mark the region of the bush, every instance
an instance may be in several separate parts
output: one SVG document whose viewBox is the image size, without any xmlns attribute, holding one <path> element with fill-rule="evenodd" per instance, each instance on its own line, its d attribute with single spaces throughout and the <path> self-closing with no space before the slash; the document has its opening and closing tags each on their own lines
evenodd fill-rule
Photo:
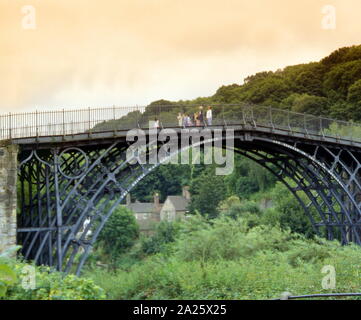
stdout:
<svg viewBox="0 0 361 320">
<path fill-rule="evenodd" d="M 50 267 L 33 267 L 28 264 L 12 260 L 7 260 L 5 263 L 9 269 L 13 271 L 17 278 L 12 283 L 8 284 L 6 292 L 2 299 L 11 300 L 92 300 L 105 299 L 105 293 L 103 289 L 98 286 L 91 280 L 78 277 L 74 275 L 68 275 L 64 277 L 60 272 L 50 272 Z M 23 285 L 24 277 L 25 276 L 23 272 L 25 267 L 32 267 L 35 272 L 35 289 L 25 289 Z"/>
<path fill-rule="evenodd" d="M 189 234 L 182 235 L 180 239 L 176 244 L 177 249 L 176 253 L 181 260 L 188 261 L 202 261 L 202 262 L 223 260 L 237 260 L 243 257 L 248 257 L 254 255 L 259 251 L 268 250 L 287 250 L 290 241 L 298 237 L 297 235 L 293 235 L 288 231 L 281 231 L 279 227 L 263 226 L 259 226 L 249 229 L 248 223 L 247 219 L 239 219 L 235 220 L 226 217 L 215 220 L 213 224 L 201 230 L 197 230 Z"/>
<path fill-rule="evenodd" d="M 105 254 L 107 254 L 113 264 L 118 259 L 120 255 L 124 253 L 128 248 L 132 247 L 139 234 L 139 228 L 133 213 L 128 209 L 120 205 L 113 213 L 107 222 L 102 230 L 99 235 L 97 244 L 97 248 L 102 248 Z"/>
<path fill-rule="evenodd" d="M 167 244 L 174 242 L 178 233 L 179 229 L 179 224 L 176 222 L 161 221 L 157 226 L 155 232 L 152 236 L 142 238 L 141 243 L 141 249 L 143 253 L 148 254 L 153 254 L 161 252 L 165 249 Z"/>
<path fill-rule="evenodd" d="M 275 226 L 280 225 L 284 229 L 289 229 L 293 232 L 305 235 L 305 236 L 310 237 L 314 236 L 315 232 L 309 218 L 300 204 L 294 196 L 282 182 L 277 182 L 276 186 L 272 189 L 271 194 L 274 203 L 274 207 L 264 211 L 264 213 L 261 217 L 261 223 Z M 298 195 L 307 203 L 308 201 L 306 196 L 303 192 Z M 310 213 L 314 215 L 318 214 L 314 212 Z M 289 181 L 291 185 L 293 184 Z"/>
<path fill-rule="evenodd" d="M 115 299 L 268 299 L 280 297 L 282 292 L 288 291 L 295 295 L 331 292 L 359 292 L 361 288 L 361 280 L 358 275 L 361 264 L 361 250 L 356 246 L 341 246 L 336 242 L 328 242 L 318 239 L 310 240 L 275 227 L 258 226 L 249 230 L 241 220 L 219 218 L 205 225 L 196 216 L 197 225 L 192 231 L 189 225 L 181 227 L 188 231 L 175 241 L 172 254 L 166 256 L 162 253 L 148 257 L 143 263 L 134 265 L 129 271 L 120 270 L 111 274 L 98 270 L 89 275 L 100 285 L 107 289 L 108 297 Z M 324 265 L 331 265 L 335 267 L 337 276 L 337 286 L 334 291 L 322 289 L 322 279 L 326 276 L 321 271 Z"/>
</svg>

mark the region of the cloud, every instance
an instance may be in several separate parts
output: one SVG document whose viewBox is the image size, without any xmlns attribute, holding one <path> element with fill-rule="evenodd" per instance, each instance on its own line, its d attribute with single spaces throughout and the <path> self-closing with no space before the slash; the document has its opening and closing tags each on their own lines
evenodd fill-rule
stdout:
<svg viewBox="0 0 361 320">
<path fill-rule="evenodd" d="M 217 87 L 223 84 L 241 82 L 244 77 L 257 71 L 273 69 L 291 64 L 318 60 L 340 46 L 358 44 L 361 26 L 357 17 L 361 4 L 358 0 L 331 0 L 327 3 L 319 0 L 290 1 L 286 0 L 206 0 L 104 0 L 100 2 L 95 0 L 28 0 L 0 0 L 0 108 L 2 112 L 40 108 L 121 104 L 144 104 L 159 98 L 184 99 L 213 94 Z M 337 10 L 337 30 L 325 30 L 321 29 L 322 7 L 326 4 L 334 5 Z M 21 7 L 29 4 L 35 7 L 37 28 L 33 30 L 24 30 L 21 25 L 23 17 Z"/>
</svg>

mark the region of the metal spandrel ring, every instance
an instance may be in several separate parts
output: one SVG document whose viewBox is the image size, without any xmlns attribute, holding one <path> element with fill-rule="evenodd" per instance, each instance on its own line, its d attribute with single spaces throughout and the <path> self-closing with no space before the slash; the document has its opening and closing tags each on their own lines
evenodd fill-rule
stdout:
<svg viewBox="0 0 361 320">
<path fill-rule="evenodd" d="M 89 167 L 89 161 L 88 157 L 85 152 L 78 148 L 72 147 L 73 148 L 68 148 L 62 151 L 59 156 L 59 166 L 58 164 L 59 171 L 65 178 L 73 180 L 81 178 L 87 171 Z"/>
</svg>

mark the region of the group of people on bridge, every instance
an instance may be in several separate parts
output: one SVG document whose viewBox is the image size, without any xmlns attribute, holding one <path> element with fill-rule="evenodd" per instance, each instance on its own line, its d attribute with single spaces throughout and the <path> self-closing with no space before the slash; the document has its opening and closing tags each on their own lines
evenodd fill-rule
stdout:
<svg viewBox="0 0 361 320">
<path fill-rule="evenodd" d="M 180 127 L 184 127 L 203 126 L 207 125 L 210 126 L 212 125 L 213 116 L 212 111 L 212 107 L 208 105 L 207 111 L 204 111 L 204 107 L 200 106 L 198 111 L 193 114 L 185 113 L 178 113 L 177 119 L 179 128 Z M 160 127 L 160 123 L 158 118 L 155 118 L 154 123 L 154 128 L 158 128 Z"/>
<path fill-rule="evenodd" d="M 208 105 L 208 109 L 205 113 L 203 106 L 200 106 L 198 111 L 191 115 L 184 113 L 179 113 L 177 117 L 179 127 L 203 126 L 206 124 L 209 126 L 213 125 L 212 124 L 212 107 Z"/>
</svg>

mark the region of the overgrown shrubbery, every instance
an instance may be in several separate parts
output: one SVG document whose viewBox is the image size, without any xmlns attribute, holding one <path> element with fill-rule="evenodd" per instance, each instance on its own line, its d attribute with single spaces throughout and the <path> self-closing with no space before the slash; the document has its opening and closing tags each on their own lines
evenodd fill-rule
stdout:
<svg viewBox="0 0 361 320">
<path fill-rule="evenodd" d="M 116 267 L 119 257 L 123 254 L 130 248 L 133 246 L 139 234 L 139 229 L 134 214 L 130 210 L 125 207 L 119 206 L 112 214 L 111 216 L 100 233 L 98 239 L 96 246 L 99 251 L 105 255 L 113 267 Z M 109 204 L 110 207 L 113 204 Z"/>
<path fill-rule="evenodd" d="M 262 213 L 260 221 L 261 224 L 279 225 L 284 229 L 288 228 L 293 232 L 302 234 L 308 237 L 313 237 L 315 233 L 309 218 L 295 197 L 289 191 L 285 185 L 281 182 L 277 182 L 274 188 L 270 191 L 270 195 L 273 200 L 273 206 Z M 300 193 L 299 195 L 305 203 L 308 203 L 307 197 L 304 193 Z M 311 209 L 311 213 L 315 219 L 318 215 L 312 207 Z M 292 187 L 294 185 L 293 181 L 288 181 Z"/>
<path fill-rule="evenodd" d="M 161 252 L 165 249 L 168 244 L 174 242 L 179 232 L 179 223 L 175 222 L 174 223 L 166 221 L 161 221 L 157 226 L 154 234 L 149 237 L 143 237 L 141 240 L 141 251 L 145 254 L 153 254 Z"/>
<path fill-rule="evenodd" d="M 6 283 L 6 291 L 0 292 L 0 299 L 13 300 L 96 300 L 105 298 L 105 293 L 103 289 L 98 286 L 91 280 L 78 277 L 74 275 L 69 275 L 65 277 L 59 272 L 50 272 L 49 267 L 35 267 L 35 288 L 33 289 L 29 288 L 29 284 L 26 280 L 29 275 L 24 274 L 25 269 L 29 270 L 30 265 L 20 262 L 8 259 L 3 259 L 0 263 L 0 265 L 4 266 L 13 272 L 14 276 L 12 281 Z M 0 271 L 0 284 L 4 281 Z"/>
<path fill-rule="evenodd" d="M 325 275 L 321 271 L 324 265 L 333 265 L 337 273 L 337 292 L 361 291 L 361 279 L 358 275 L 361 264 L 361 250 L 356 246 L 341 247 L 337 242 L 329 242 L 317 238 L 312 240 L 276 226 L 259 225 L 250 228 L 246 217 L 236 218 L 222 217 L 208 221 L 204 217 L 196 216 L 179 225 L 180 230 L 174 242 L 168 243 L 168 250 L 150 256 L 141 263 L 135 264 L 127 271 L 119 270 L 111 274 L 97 268 L 86 274 L 107 291 L 108 298 L 119 299 L 265 299 L 279 297 L 282 292 L 287 291 L 296 294 L 327 292 L 333 291 L 322 289 L 321 282 Z"/>
</svg>

